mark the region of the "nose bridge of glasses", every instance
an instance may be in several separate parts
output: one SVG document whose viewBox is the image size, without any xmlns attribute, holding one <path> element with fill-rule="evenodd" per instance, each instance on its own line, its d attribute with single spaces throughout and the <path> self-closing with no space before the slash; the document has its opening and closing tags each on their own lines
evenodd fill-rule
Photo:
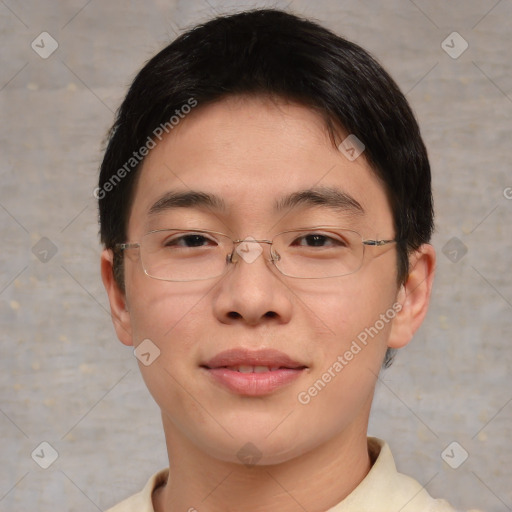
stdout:
<svg viewBox="0 0 512 512">
<path fill-rule="evenodd" d="M 265 244 L 272 248 L 273 241 L 263 239 L 259 240 L 249 236 L 247 238 L 232 240 L 233 246 L 231 251 L 227 256 L 226 261 L 230 263 L 237 263 L 241 257 L 246 263 L 253 263 L 263 252 L 263 248 L 260 244 Z M 273 261 L 274 257 L 271 250 L 270 257 L 270 261 Z"/>
<path fill-rule="evenodd" d="M 254 239 L 253 237 L 249 236 L 243 239 L 239 239 L 233 240 L 234 245 L 235 244 L 239 244 L 245 242 L 255 243 L 259 243 L 272 244 L 272 242 L 271 240 L 267 240 L 261 239 L 263 240 Z"/>
</svg>

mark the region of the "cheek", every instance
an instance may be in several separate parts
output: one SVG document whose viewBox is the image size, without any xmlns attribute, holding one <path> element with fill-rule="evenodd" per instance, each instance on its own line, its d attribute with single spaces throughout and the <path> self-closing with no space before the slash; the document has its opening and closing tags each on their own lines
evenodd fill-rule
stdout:
<svg viewBox="0 0 512 512">
<path fill-rule="evenodd" d="M 190 393 L 194 386 L 190 379 L 196 370 L 199 359 L 199 350 L 209 332 L 205 328 L 208 311 L 208 297 L 213 284 L 207 286 L 203 283 L 172 283 L 154 280 L 143 275 L 144 282 L 133 282 L 135 288 L 144 292 L 133 294 L 130 307 L 134 345 L 138 345 L 144 340 L 149 339 L 157 348 L 158 357 L 148 365 L 139 362 L 140 371 L 150 393 L 163 410 L 183 411 L 176 417 L 187 416 L 195 417 L 195 421 L 201 422 L 201 410 L 195 410 L 198 405 L 190 397 Z"/>
<path fill-rule="evenodd" d="M 393 277 L 377 280 L 374 276 L 361 274 L 343 278 L 324 287 L 321 293 L 308 293 L 306 305 L 322 320 L 316 324 L 324 326 L 321 335 L 318 331 L 309 338 L 307 351 L 315 362 L 308 380 L 310 390 L 303 389 L 306 393 L 303 402 L 311 401 L 316 404 L 341 403 L 348 407 L 357 405 L 372 389 L 387 347 L 387 342 L 393 319 L 396 315 L 396 308 L 393 307 L 397 290 L 392 281 Z"/>
<path fill-rule="evenodd" d="M 318 341 L 324 339 L 323 344 L 329 339 L 329 345 L 340 348 L 367 328 L 372 327 L 379 319 L 381 314 L 385 314 L 393 306 L 397 291 L 393 276 L 386 277 L 376 276 L 369 272 L 359 272 L 359 273 L 337 279 L 332 279 L 316 287 L 308 282 L 299 283 L 295 290 L 301 298 L 306 310 L 312 319 L 317 318 L 317 325 L 323 326 L 322 335 L 318 337 Z M 379 323 L 379 330 L 386 334 L 389 328 L 390 322 L 386 322 L 384 326 Z"/>
<path fill-rule="evenodd" d="M 198 349 L 204 341 L 209 293 L 214 285 L 201 283 L 174 283 L 155 280 L 141 273 L 133 275 L 129 304 L 134 346 L 136 347 L 145 340 L 149 340 L 156 346 L 155 353 L 159 355 L 151 365 L 139 364 L 143 376 L 150 391 L 158 403 L 161 402 L 158 396 L 163 393 L 168 395 L 183 382 L 190 378 L 190 374 L 198 363 Z"/>
<path fill-rule="evenodd" d="M 201 320 L 197 317 L 202 315 L 203 324 L 205 319 L 203 309 L 208 299 L 208 295 L 215 284 L 200 282 L 189 282 L 185 283 L 161 281 L 150 278 L 136 268 L 133 268 L 127 286 L 131 321 L 135 345 L 143 339 L 148 338 L 152 339 L 164 348 L 169 348 L 169 340 L 173 340 L 172 346 L 176 348 L 180 347 L 183 332 L 194 332 L 192 324 Z M 175 332 L 180 332 L 180 337 L 176 336 Z"/>
<path fill-rule="evenodd" d="M 392 307 L 394 302 L 393 288 L 388 285 L 369 287 L 360 276 L 352 281 L 345 278 L 342 290 L 326 286 L 321 294 L 315 295 L 310 294 L 308 306 L 319 315 L 326 326 L 322 336 L 312 336 L 308 344 L 308 351 L 314 358 L 315 363 L 312 367 L 309 375 L 296 397 L 299 407 L 305 411 L 304 419 L 308 428 L 324 435 L 326 439 L 340 432 L 354 422 L 357 417 L 364 418 L 363 410 L 370 406 L 375 384 L 387 346 L 387 341 L 392 321 L 396 313 Z"/>
</svg>

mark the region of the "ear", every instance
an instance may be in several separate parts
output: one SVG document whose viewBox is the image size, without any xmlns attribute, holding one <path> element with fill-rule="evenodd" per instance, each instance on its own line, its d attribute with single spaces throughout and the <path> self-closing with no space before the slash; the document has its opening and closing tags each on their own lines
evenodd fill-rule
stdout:
<svg viewBox="0 0 512 512">
<path fill-rule="evenodd" d="M 388 341 L 388 347 L 393 348 L 401 348 L 408 344 L 426 316 L 430 299 L 435 270 L 436 255 L 433 246 L 429 244 L 424 244 L 410 256 L 409 260 L 410 270 L 406 281 L 401 287 L 397 295 L 397 302 L 401 305 L 401 309 L 393 320 L 391 331 Z"/>
<path fill-rule="evenodd" d="M 120 289 L 114 278 L 113 267 L 113 254 L 111 250 L 105 248 L 101 255 L 101 273 L 104 286 L 107 292 L 110 304 L 111 314 L 112 320 L 118 337 L 121 342 L 126 345 L 133 345 L 131 322 L 131 318 L 127 306 L 125 294 Z"/>
</svg>

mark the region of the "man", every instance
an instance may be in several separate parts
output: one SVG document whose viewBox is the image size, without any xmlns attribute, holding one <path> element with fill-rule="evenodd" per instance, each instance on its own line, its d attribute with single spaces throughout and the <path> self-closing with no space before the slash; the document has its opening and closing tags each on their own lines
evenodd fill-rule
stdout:
<svg viewBox="0 0 512 512">
<path fill-rule="evenodd" d="M 151 477 L 143 491 L 113 508 L 111 512 L 229 511 L 453 511 L 445 501 L 432 499 L 419 483 L 397 472 L 387 443 L 367 436 L 369 412 L 380 367 L 390 365 L 394 350 L 406 346 L 426 315 L 434 273 L 435 253 L 429 242 L 433 226 L 429 163 L 414 115 L 393 80 L 364 50 L 309 21 L 275 10 L 257 10 L 215 19 L 184 34 L 148 62 L 135 79 L 117 115 L 102 164 L 98 190 L 102 243 L 102 277 L 109 297 L 115 329 L 121 342 L 134 347 L 145 383 L 161 410 L 170 466 Z"/>
</svg>

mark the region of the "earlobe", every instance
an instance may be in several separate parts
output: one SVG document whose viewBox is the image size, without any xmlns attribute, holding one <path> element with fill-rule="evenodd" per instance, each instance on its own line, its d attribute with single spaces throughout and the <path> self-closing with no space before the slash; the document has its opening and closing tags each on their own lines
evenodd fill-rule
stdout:
<svg viewBox="0 0 512 512">
<path fill-rule="evenodd" d="M 435 265 L 436 257 L 434 248 L 429 244 L 424 244 L 409 257 L 410 265 L 409 274 L 406 281 L 400 288 L 397 295 L 397 300 L 401 305 L 401 309 L 393 321 L 391 332 L 388 341 L 389 348 L 401 348 L 409 343 L 426 316 L 430 299 L 435 269 Z"/>
<path fill-rule="evenodd" d="M 101 255 L 101 270 L 102 280 L 109 299 L 112 320 L 118 337 L 121 342 L 126 345 L 133 345 L 131 325 L 131 319 L 125 294 L 119 287 L 114 278 L 113 267 L 113 255 L 111 250 L 105 248 Z"/>
</svg>

